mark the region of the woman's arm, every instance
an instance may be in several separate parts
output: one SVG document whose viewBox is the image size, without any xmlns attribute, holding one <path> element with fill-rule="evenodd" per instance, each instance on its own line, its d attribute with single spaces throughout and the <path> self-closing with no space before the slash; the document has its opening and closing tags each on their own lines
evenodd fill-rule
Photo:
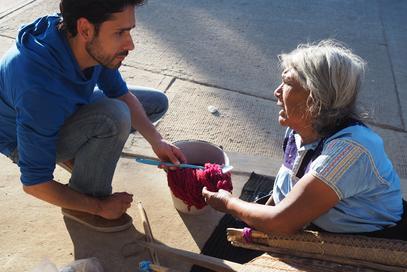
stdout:
<svg viewBox="0 0 407 272">
<path fill-rule="evenodd" d="M 227 192 L 222 190 L 217 193 L 209 192 L 204 187 L 203 194 L 208 204 L 217 210 L 231 214 L 258 230 L 268 233 L 272 232 L 285 233 L 293 233 L 303 228 L 304 226 L 320 216 L 336 205 L 339 200 L 339 198 L 333 189 L 311 174 L 307 174 L 301 178 L 284 200 L 283 200 L 275 206 L 267 206 L 254 203 L 249 203 L 232 196 Z"/>
</svg>

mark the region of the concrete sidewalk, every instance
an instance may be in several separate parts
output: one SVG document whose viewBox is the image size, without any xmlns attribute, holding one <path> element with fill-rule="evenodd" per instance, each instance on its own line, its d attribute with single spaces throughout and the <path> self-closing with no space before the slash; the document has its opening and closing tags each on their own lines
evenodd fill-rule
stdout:
<svg viewBox="0 0 407 272">
<path fill-rule="evenodd" d="M 234 180 L 237 196 L 251 171 L 269 175 L 275 174 L 281 158 L 281 143 L 283 130 L 277 123 L 278 110 L 272 91 L 279 83 L 281 73 L 276 56 L 283 52 L 289 52 L 302 42 L 333 38 L 343 41 L 368 62 L 365 84 L 358 102 L 370 110 L 372 121 L 368 124 L 383 137 L 387 151 L 402 179 L 402 186 L 407 190 L 407 133 L 406 129 L 407 109 L 407 2 L 400 0 L 312 0 L 308 1 L 260 0 L 191 1 L 183 0 L 149 0 L 147 4 L 137 10 L 137 26 L 134 35 L 136 49 L 127 58 L 121 70 L 128 84 L 149 86 L 164 90 L 170 98 L 170 110 L 157 126 L 160 132 L 169 140 L 202 139 L 222 146 L 230 156 L 235 167 Z M 136 271 L 138 261 L 149 257 L 141 250 L 127 247 L 142 237 L 142 228 L 136 207 L 128 210 L 134 221 L 134 228 L 120 234 L 104 235 L 88 231 L 69 221 L 63 221 L 59 209 L 32 198 L 22 192 L 18 169 L 3 157 L 0 161 L 1 168 L 0 203 L 0 271 L 29 271 L 46 256 L 60 267 L 76 258 L 98 256 L 108 271 Z M 132 135 L 127 143 L 114 180 L 114 190 L 132 192 L 136 201 L 142 201 L 148 214 L 156 239 L 161 243 L 198 253 L 222 214 L 212 211 L 200 216 L 187 216 L 180 214 L 173 208 L 164 173 L 152 167 L 137 165 L 127 156 L 137 154 L 152 155 L 147 143 L 138 135 Z M 58 11 L 59 1 L 51 0 L 16 1 L 0 0 L 0 56 L 13 44 L 19 26 L 39 16 Z M 164 264 L 187 272 L 188 265 L 163 257 Z M 69 176 L 62 170 L 57 168 L 56 177 L 62 182 L 68 182 Z M 215 116 L 206 109 L 211 105 L 219 110 Z"/>
</svg>

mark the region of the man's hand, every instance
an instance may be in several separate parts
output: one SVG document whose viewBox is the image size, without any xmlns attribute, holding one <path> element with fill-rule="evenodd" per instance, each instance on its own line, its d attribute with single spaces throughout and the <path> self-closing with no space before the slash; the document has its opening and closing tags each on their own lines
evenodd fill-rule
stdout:
<svg viewBox="0 0 407 272">
<path fill-rule="evenodd" d="M 234 198 L 231 194 L 231 193 L 225 190 L 221 189 L 217 192 L 216 193 L 214 192 L 208 191 L 206 187 L 205 186 L 202 190 L 202 194 L 205 200 L 205 202 L 213 208 L 219 211 L 226 213 L 228 213 L 228 205 L 230 201 Z"/>
<path fill-rule="evenodd" d="M 133 202 L 133 195 L 125 192 L 118 192 L 120 193 L 115 193 L 106 198 L 102 200 L 101 199 L 100 211 L 97 212 L 97 216 L 98 215 L 107 219 L 114 219 L 118 218 L 127 211 L 127 210 L 131 205 L 132 200 Z"/>
<path fill-rule="evenodd" d="M 135 129 L 151 144 L 152 148 L 155 153 L 162 161 L 171 162 L 175 164 L 185 163 L 186 159 L 181 150 L 172 144 L 161 138 L 162 137 L 148 118 L 139 100 L 130 92 L 129 92 L 118 98 L 122 101 L 125 102 L 129 109 L 131 114 L 132 126 Z"/>
<path fill-rule="evenodd" d="M 73 190 L 70 188 L 53 180 L 52 181 L 29 186 L 22 186 L 25 192 L 31 195 L 47 202 L 58 206 L 64 208 L 85 212 L 98 215 L 107 219 L 112 219 L 119 218 L 130 206 L 133 199 L 133 195 L 123 192 L 119 193 L 115 193 L 103 199 L 89 196 Z"/>
<path fill-rule="evenodd" d="M 181 163 L 185 163 L 186 162 L 186 158 L 185 156 L 179 148 L 163 139 L 161 139 L 158 143 L 152 146 L 153 150 L 158 157 L 159 158 L 163 161 L 168 161 L 173 163 L 177 165 Z"/>
</svg>

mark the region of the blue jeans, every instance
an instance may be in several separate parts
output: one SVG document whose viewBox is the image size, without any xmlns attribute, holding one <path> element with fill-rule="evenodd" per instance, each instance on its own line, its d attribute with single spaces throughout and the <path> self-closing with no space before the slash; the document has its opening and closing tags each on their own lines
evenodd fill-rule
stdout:
<svg viewBox="0 0 407 272">
<path fill-rule="evenodd" d="M 92 99 L 92 103 L 83 106 L 69 118 L 65 122 L 59 133 L 59 138 L 57 146 L 57 162 L 61 162 L 74 159 L 74 165 L 69 185 L 73 189 L 80 192 L 97 197 L 102 197 L 110 195 L 112 191 L 112 180 L 115 169 L 125 143 L 131 130 L 131 119 L 129 109 L 125 103 L 117 99 L 108 99 L 100 90 L 96 90 Z M 165 113 L 168 108 L 168 99 L 162 91 L 141 87 L 129 86 L 129 90 L 139 99 L 147 115 L 152 122 L 159 120 Z"/>
</svg>

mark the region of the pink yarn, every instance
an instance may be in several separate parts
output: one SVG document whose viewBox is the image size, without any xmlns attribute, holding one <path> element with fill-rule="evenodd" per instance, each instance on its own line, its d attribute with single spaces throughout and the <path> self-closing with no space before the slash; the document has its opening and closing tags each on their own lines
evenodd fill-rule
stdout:
<svg viewBox="0 0 407 272">
<path fill-rule="evenodd" d="M 183 201 L 187 205 L 189 211 L 191 206 L 194 206 L 198 209 L 203 208 L 206 204 L 202 194 L 202 188 L 206 186 L 209 191 L 216 192 L 220 189 L 223 189 L 231 192 L 233 189 L 230 172 L 223 174 L 219 165 L 215 164 L 205 163 L 205 169 L 189 169 L 185 168 L 183 169 L 179 168 L 175 170 L 168 171 L 167 175 L 168 185 L 175 196 Z"/>
<path fill-rule="evenodd" d="M 246 243 L 251 243 L 252 241 L 252 229 L 248 227 L 244 227 L 243 230 L 242 236 L 244 239 Z"/>
</svg>

